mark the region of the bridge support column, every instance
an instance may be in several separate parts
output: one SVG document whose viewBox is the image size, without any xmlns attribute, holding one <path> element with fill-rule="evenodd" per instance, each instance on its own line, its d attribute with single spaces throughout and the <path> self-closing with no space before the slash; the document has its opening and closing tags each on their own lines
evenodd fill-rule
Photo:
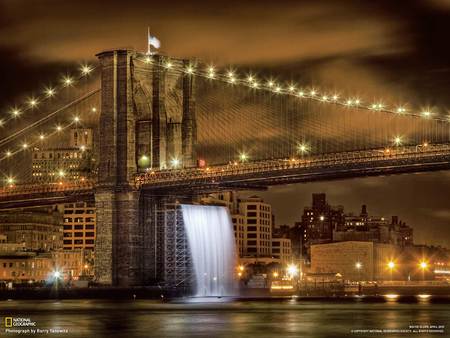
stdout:
<svg viewBox="0 0 450 338">
<path fill-rule="evenodd" d="M 97 211 L 97 234 L 95 252 L 96 252 L 95 263 L 95 274 L 98 283 L 117 286 L 131 286 L 143 284 L 143 232 L 141 224 L 139 221 L 139 202 L 140 192 L 131 190 L 117 191 L 113 189 L 99 189 L 95 195 Z"/>
</svg>

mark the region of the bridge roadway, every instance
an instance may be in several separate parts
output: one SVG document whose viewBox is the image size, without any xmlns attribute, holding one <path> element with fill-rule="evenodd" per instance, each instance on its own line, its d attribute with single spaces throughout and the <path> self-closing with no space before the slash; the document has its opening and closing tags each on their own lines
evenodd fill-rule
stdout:
<svg viewBox="0 0 450 338">
<path fill-rule="evenodd" d="M 220 188 L 255 188 L 273 185 L 322 180 L 328 180 L 352 177 L 387 175 L 392 174 L 450 169 L 450 143 L 429 145 L 409 146 L 325 154 L 308 156 L 303 158 L 267 160 L 243 163 L 236 162 L 225 165 L 213 166 L 202 169 L 198 168 L 158 171 L 152 171 L 136 176 L 135 181 L 137 187 L 147 190 L 152 189 L 167 189 L 196 190 Z"/>
<path fill-rule="evenodd" d="M 152 171 L 136 175 L 131 187 L 154 193 L 172 195 L 179 193 L 203 193 L 231 189 L 262 189 L 268 186 L 293 183 L 367 176 L 375 176 L 426 171 L 445 170 L 450 169 L 450 144 L 432 144 L 425 146 L 408 146 L 385 149 L 377 149 L 306 156 L 302 158 L 290 159 L 276 159 L 241 163 L 237 162 L 203 168 L 192 168 Z M 71 202 L 79 200 L 94 200 L 95 181 L 87 181 L 81 182 L 71 182 L 48 184 L 28 184 L 3 187 L 0 191 L 0 209 L 27 207 Z"/>
</svg>

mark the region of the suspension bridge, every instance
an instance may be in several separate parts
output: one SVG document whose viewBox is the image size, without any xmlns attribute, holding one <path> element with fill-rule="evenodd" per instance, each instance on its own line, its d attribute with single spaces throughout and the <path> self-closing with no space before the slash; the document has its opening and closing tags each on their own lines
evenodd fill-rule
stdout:
<svg viewBox="0 0 450 338">
<path fill-rule="evenodd" d="M 450 169 L 450 130 L 448 117 L 432 108 L 415 108 L 408 105 L 388 105 L 381 100 L 370 102 L 364 98 L 278 80 L 251 72 L 244 73 L 231 68 L 221 69 L 192 60 L 172 58 L 164 55 L 146 55 L 130 49 L 106 51 L 98 54 L 99 66 L 82 66 L 80 76 L 65 76 L 58 86 L 45 88 L 43 94 L 29 98 L 23 105 L 13 108 L 9 116 L 1 122 L 5 135 L 0 141 L 0 167 L 4 176 L 4 183 L 0 191 L 0 210 L 89 199 L 95 200 L 97 211 L 96 276 L 99 282 L 118 285 L 144 285 L 161 279 L 162 263 L 147 253 L 154 252 L 161 244 L 162 220 L 157 217 L 166 204 L 182 200 L 192 201 L 202 194 L 223 190 L 246 189 L 263 189 L 270 185 Z M 78 154 L 67 153 L 67 157 L 79 156 L 90 161 L 89 169 L 80 174 L 70 176 L 57 168 L 53 172 L 37 173 L 32 167 L 34 152 L 50 148 L 63 149 L 68 140 L 67 130 L 81 130 L 92 129 L 94 137 L 93 147 L 89 151 L 81 145 Z"/>
</svg>

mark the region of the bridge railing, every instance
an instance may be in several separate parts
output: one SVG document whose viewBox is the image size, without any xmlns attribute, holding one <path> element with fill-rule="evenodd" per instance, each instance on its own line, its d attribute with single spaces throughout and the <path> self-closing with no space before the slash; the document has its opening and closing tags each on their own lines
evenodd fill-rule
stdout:
<svg viewBox="0 0 450 338">
<path fill-rule="evenodd" d="M 137 187 L 144 185 L 151 185 L 189 180 L 211 179 L 249 174 L 260 173 L 283 170 L 316 167 L 322 167 L 352 163 L 372 162 L 390 160 L 415 159 L 413 158 L 422 159 L 432 156 L 450 155 L 450 144 L 440 144 L 438 145 L 424 145 L 377 149 L 327 154 L 288 159 L 272 159 L 263 161 L 247 162 L 236 162 L 203 168 L 194 168 L 151 171 L 135 176 L 135 183 Z"/>
<path fill-rule="evenodd" d="M 84 180 L 86 181 L 72 182 L 64 182 L 52 183 L 42 184 L 44 183 L 34 184 L 11 185 L 1 188 L 0 189 L 0 197 L 17 196 L 17 195 L 28 194 L 47 193 L 51 192 L 80 191 L 89 190 L 94 187 L 94 182 L 90 180 Z"/>
</svg>

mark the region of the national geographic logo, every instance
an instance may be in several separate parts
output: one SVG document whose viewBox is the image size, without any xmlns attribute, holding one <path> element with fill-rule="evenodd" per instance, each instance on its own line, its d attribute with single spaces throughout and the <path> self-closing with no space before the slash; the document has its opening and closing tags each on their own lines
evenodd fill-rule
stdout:
<svg viewBox="0 0 450 338">
<path fill-rule="evenodd" d="M 5 327 L 12 327 L 13 319 L 12 317 L 5 317 L 4 319 L 4 323 Z"/>
<path fill-rule="evenodd" d="M 4 327 L 6 328 L 19 327 L 34 327 L 36 326 L 36 322 L 32 320 L 30 319 L 32 318 L 16 317 L 4 317 Z"/>
</svg>

